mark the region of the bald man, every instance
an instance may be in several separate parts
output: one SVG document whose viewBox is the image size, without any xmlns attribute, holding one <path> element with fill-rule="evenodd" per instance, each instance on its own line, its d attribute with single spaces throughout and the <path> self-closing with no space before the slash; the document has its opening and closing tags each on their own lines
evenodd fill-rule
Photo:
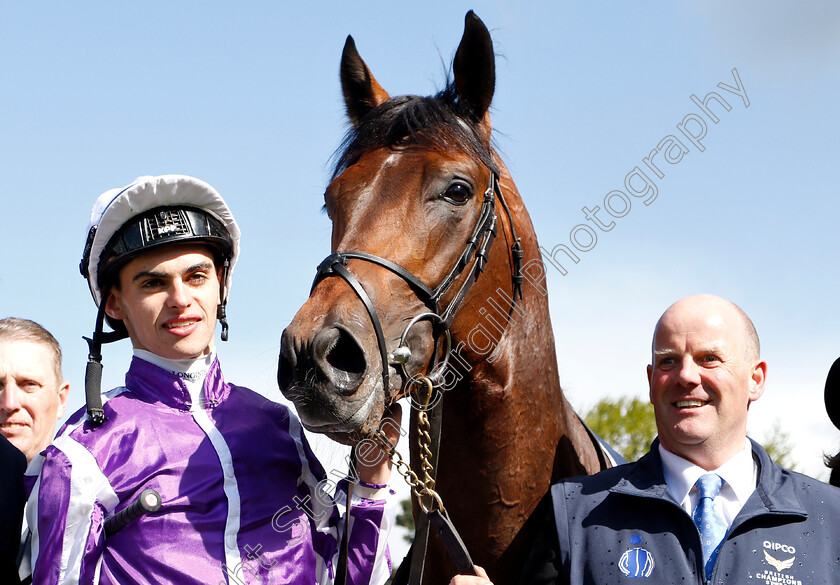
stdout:
<svg viewBox="0 0 840 585">
<path fill-rule="evenodd" d="M 648 453 L 639 460 L 589 477 L 575 478 L 556 484 L 535 513 L 543 525 L 541 536 L 523 572 L 521 583 L 560 583 L 578 585 L 624 582 L 626 578 L 643 578 L 646 585 L 684 583 L 717 583 L 789 584 L 836 583 L 840 574 L 840 540 L 836 537 L 840 516 L 840 490 L 776 465 L 761 446 L 746 437 L 748 407 L 763 395 L 768 365 L 761 360 L 758 337 L 748 316 L 730 301 L 711 295 L 696 295 L 680 300 L 667 309 L 656 325 L 647 377 L 659 435 Z M 464 584 L 474 582 L 460 576 L 455 583 Z"/>
</svg>

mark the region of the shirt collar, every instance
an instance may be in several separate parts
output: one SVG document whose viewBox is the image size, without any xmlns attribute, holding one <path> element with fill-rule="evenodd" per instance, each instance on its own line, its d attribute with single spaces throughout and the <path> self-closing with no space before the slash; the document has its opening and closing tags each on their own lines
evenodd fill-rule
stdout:
<svg viewBox="0 0 840 585">
<path fill-rule="evenodd" d="M 718 474 L 726 482 L 723 489 L 732 491 L 731 495 L 742 506 L 747 500 L 755 489 L 757 482 L 758 467 L 752 456 L 751 442 L 745 438 L 743 449 L 717 469 L 710 471 Z M 664 477 L 669 490 L 677 501 L 684 506 L 691 490 L 699 478 L 706 473 L 710 472 L 667 450 L 660 443 L 658 447 L 662 462 Z"/>
<path fill-rule="evenodd" d="M 133 352 L 135 356 L 172 373 L 180 378 L 184 383 L 190 397 L 188 401 L 190 410 L 197 410 L 204 407 L 207 401 L 204 397 L 203 387 L 205 379 L 215 358 L 215 351 L 211 351 L 209 354 L 195 358 L 181 359 L 168 359 L 148 351 L 135 348 Z"/>
<path fill-rule="evenodd" d="M 133 359 L 126 375 L 126 386 L 130 391 L 143 400 L 152 403 L 159 402 L 173 408 L 191 411 L 193 404 L 198 403 L 204 407 L 213 407 L 222 401 L 228 395 L 229 387 L 224 381 L 218 361 L 214 353 L 208 358 L 213 361 L 205 372 L 204 362 L 206 356 L 199 358 L 192 364 L 182 364 L 184 368 L 172 368 L 172 360 L 166 360 L 152 354 L 154 361 L 164 360 L 160 363 L 154 363 L 146 359 L 149 355 L 138 350 Z M 202 379 L 193 380 L 191 375 L 188 383 L 185 374 L 193 372 L 196 367 Z M 194 385 L 199 387 L 199 402 L 191 393 L 189 388 Z"/>
<path fill-rule="evenodd" d="M 182 359 L 178 360 L 165 358 L 146 350 L 134 348 L 133 352 L 135 356 L 161 368 L 171 372 L 177 375 L 180 373 L 182 378 L 197 375 L 203 378 L 215 358 L 215 350 L 206 355 L 195 358 Z"/>
</svg>

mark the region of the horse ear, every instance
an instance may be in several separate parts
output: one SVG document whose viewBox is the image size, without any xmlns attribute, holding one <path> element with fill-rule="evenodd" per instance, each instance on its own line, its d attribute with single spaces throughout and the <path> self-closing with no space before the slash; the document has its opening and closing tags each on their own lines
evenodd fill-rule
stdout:
<svg viewBox="0 0 840 585">
<path fill-rule="evenodd" d="M 376 80 L 359 54 L 352 36 L 348 36 L 343 50 L 340 68 L 340 78 L 348 116 L 354 125 L 358 125 L 363 117 L 370 111 L 382 103 L 391 98 Z"/>
<path fill-rule="evenodd" d="M 453 70 L 455 82 L 461 101 L 468 106 L 478 121 L 490 128 L 490 121 L 488 112 L 495 90 L 495 58 L 492 41 L 488 30 L 479 17 L 471 10 L 466 14 L 464 32 L 453 62 Z"/>
</svg>

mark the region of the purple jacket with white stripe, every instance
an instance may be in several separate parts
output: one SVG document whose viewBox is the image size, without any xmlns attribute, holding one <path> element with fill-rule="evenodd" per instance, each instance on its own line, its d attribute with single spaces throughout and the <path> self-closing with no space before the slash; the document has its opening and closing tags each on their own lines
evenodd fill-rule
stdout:
<svg viewBox="0 0 840 585">
<path fill-rule="evenodd" d="M 270 401 L 248 389 L 225 383 L 217 360 L 213 362 L 204 384 L 205 405 L 192 409 L 186 386 L 178 376 L 135 357 L 126 376 L 126 386 L 109 392 L 104 408 L 108 420 L 101 428 L 91 428 L 82 409 L 62 428 L 57 439 L 28 468 L 33 482 L 27 514 L 32 536 L 33 584 L 85 584 L 170 583 L 178 585 L 328 583 L 334 579 L 344 519 L 340 518 L 346 499 L 346 483 L 336 476 L 327 476 L 306 441 L 296 416 L 285 406 Z M 355 484 L 352 495 L 347 583 L 383 583 L 391 573 L 386 540 L 393 521 L 394 493 L 385 487 Z M 130 504 L 148 487 L 158 490 L 163 502 L 161 510 L 141 517 L 106 540 L 103 521 Z"/>
</svg>

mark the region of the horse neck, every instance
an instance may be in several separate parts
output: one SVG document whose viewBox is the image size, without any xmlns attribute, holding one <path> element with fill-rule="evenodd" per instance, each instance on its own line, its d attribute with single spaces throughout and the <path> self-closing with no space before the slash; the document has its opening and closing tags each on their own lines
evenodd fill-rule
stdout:
<svg viewBox="0 0 840 585">
<path fill-rule="evenodd" d="M 529 216 L 506 169 L 502 167 L 502 186 L 525 253 L 523 264 L 532 268 L 522 287 L 523 298 L 511 306 L 510 232 L 504 212 L 499 208 L 499 231 L 486 269 L 476 282 L 452 327 L 454 349 L 449 368 L 460 376 L 454 388 L 445 393 L 437 487 L 452 518 L 477 563 L 503 572 L 506 565 L 519 567 L 532 542 L 533 534 L 523 525 L 555 479 L 598 470 L 597 457 L 582 424 L 566 400 L 560 387 L 544 277 L 537 278 L 541 264 L 537 240 Z M 418 461 L 416 424 L 412 424 L 412 461 Z M 494 348 L 483 352 L 488 343 Z M 411 412 L 415 423 L 417 412 Z"/>
<path fill-rule="evenodd" d="M 571 410 L 564 398 L 559 382 L 553 332 L 550 319 L 545 273 L 534 228 L 517 189 L 505 165 L 496 157 L 500 167 L 500 187 L 507 203 L 524 253 L 522 263 L 525 279 L 521 286 L 522 298 L 515 298 L 512 281 L 513 271 L 510 248 L 513 242 L 508 216 L 497 201 L 496 213 L 498 220 L 497 236 L 491 249 L 487 267 L 474 284 L 466 303 L 452 327 L 453 343 L 456 350 L 451 363 L 463 377 L 459 385 L 466 388 L 461 398 L 476 407 L 484 407 L 483 412 L 491 416 L 498 407 L 487 408 L 496 400 L 511 408 L 540 406 L 531 412 L 529 423 L 540 417 L 557 420 L 564 418 L 564 411 Z"/>
</svg>

